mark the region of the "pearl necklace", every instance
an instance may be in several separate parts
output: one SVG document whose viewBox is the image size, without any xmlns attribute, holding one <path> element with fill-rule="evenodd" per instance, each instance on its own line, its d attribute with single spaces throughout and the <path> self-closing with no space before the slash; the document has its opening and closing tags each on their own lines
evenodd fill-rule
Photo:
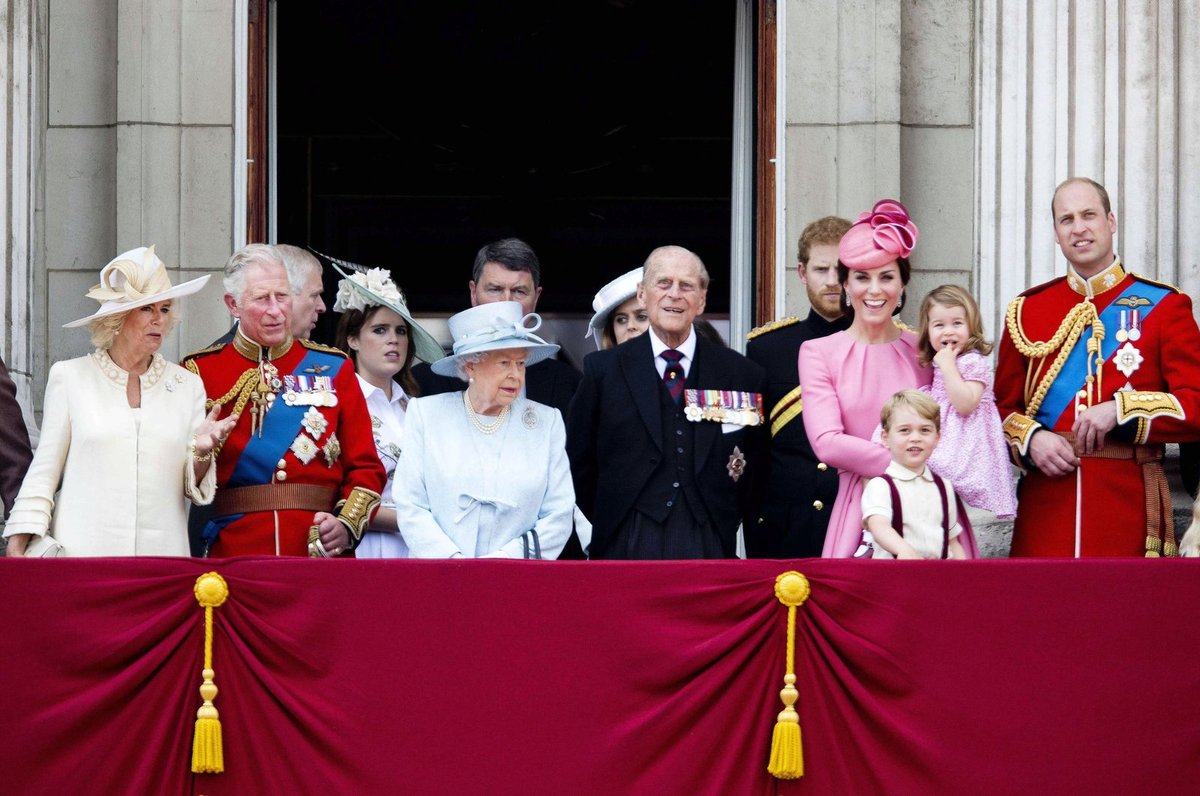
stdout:
<svg viewBox="0 0 1200 796">
<path fill-rule="evenodd" d="M 463 393 L 464 398 L 464 402 L 469 420 L 474 428 L 485 435 L 489 435 L 493 434 L 501 428 L 505 422 L 509 413 L 510 407 L 506 406 L 502 408 L 495 421 L 489 425 L 483 422 L 475 411 L 470 401 L 465 389 Z"/>
</svg>

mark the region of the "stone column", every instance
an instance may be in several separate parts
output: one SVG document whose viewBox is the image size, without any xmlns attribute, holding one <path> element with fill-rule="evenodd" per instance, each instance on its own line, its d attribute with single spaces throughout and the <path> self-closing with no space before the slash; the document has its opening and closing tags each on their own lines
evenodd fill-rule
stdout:
<svg viewBox="0 0 1200 796">
<path fill-rule="evenodd" d="M 974 264 L 974 79 L 972 49 L 975 21 L 973 5 L 954 0 L 788 0 L 782 26 L 780 60 L 784 60 L 781 116 L 786 119 L 784 157 L 779 182 L 785 206 L 785 244 L 779 254 L 788 271 L 783 281 L 788 315 L 808 312 L 807 297 L 794 274 L 796 241 L 805 223 L 831 212 L 852 218 L 883 197 L 898 198 L 908 206 L 922 231 L 905 319 L 915 319 L 916 299 L 931 286 L 945 281 L 969 284 Z"/>
<path fill-rule="evenodd" d="M 1200 90 L 1200 6 L 1173 0 L 1130 0 L 1120 3 L 1091 0 L 980 0 L 979 65 L 980 69 L 979 204 L 980 297 L 985 316 L 997 330 L 1008 301 L 1024 289 L 1065 272 L 1065 261 L 1054 242 L 1050 203 L 1054 186 L 1069 176 L 1089 176 L 1107 186 L 1118 221 L 1117 249 L 1130 270 L 1174 284 L 1195 297 L 1200 286 L 1200 111 L 1193 99 Z"/>
<path fill-rule="evenodd" d="M 57 0 L 48 10 L 48 100 L 44 166 L 45 190 L 44 258 L 46 311 L 43 322 L 33 321 L 33 349 L 46 351 L 46 361 L 34 367 L 39 392 L 50 362 L 83 354 L 91 347 L 85 331 L 61 331 L 61 323 L 93 312 L 96 303 L 84 297 L 104 263 L 123 250 L 153 243 L 176 283 L 207 272 L 217 276 L 202 293 L 181 301 L 182 326 L 163 346 L 163 354 L 172 359 L 213 339 L 229 325 L 218 274 L 232 249 L 233 44 L 233 0 L 158 0 L 148 3 L 125 0 Z"/>
<path fill-rule="evenodd" d="M 44 83 L 44 24 L 47 0 L 6 0 L 0 3 L 0 100 L 0 144 L 8 168 L 0 171 L 0 218 L 4 218 L 6 235 L 0 236 L 0 255 L 4 268 L 0 283 L 0 350 L 17 386 L 19 401 L 30 412 L 36 402 L 32 393 L 35 373 L 44 372 L 44 350 L 34 344 L 30 331 L 44 316 L 44 304 L 33 299 L 44 295 L 45 285 L 38 234 L 39 217 L 35 209 L 39 207 L 42 184 L 38 170 L 42 161 L 40 120 L 44 107 L 41 94 Z"/>
</svg>

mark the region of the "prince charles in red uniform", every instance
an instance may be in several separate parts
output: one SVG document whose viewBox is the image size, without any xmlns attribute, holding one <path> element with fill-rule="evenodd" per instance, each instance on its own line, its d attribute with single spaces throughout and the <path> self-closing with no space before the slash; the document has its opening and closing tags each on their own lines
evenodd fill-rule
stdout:
<svg viewBox="0 0 1200 796">
<path fill-rule="evenodd" d="M 232 341 L 189 355 L 182 364 L 203 378 L 210 406 L 221 405 L 221 417 L 237 414 L 239 419 L 218 453 L 218 487 L 213 516 L 204 529 L 205 548 L 212 557 L 252 554 L 334 557 L 354 549 L 378 504 L 386 476 L 375 450 L 369 415 L 351 363 L 340 351 L 290 337 L 289 316 L 292 294 L 281 258 L 272 246 L 253 244 L 234 254 L 225 270 L 226 304 L 240 323 Z"/>
</svg>

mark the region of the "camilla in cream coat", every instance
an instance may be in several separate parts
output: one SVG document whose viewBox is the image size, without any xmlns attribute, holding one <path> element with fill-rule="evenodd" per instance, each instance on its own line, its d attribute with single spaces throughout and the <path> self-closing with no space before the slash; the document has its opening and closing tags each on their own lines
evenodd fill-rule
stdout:
<svg viewBox="0 0 1200 796">
<path fill-rule="evenodd" d="M 163 339 L 173 326 L 172 300 L 201 288 L 207 277 L 172 287 L 161 262 L 150 249 L 140 248 L 119 256 L 101 271 L 101 282 L 88 295 L 103 302 L 98 313 L 66 326 L 90 325 L 97 350 L 90 355 L 57 363 L 51 368 L 46 393 L 41 440 L 5 528 L 10 556 L 21 557 L 35 537 L 51 536 L 63 547 L 62 556 L 188 555 L 187 516 L 189 503 L 211 503 L 215 492 L 214 448 L 228 432 L 229 423 L 217 423 L 205 413 L 205 391 L 199 378 L 156 353 Z"/>
</svg>

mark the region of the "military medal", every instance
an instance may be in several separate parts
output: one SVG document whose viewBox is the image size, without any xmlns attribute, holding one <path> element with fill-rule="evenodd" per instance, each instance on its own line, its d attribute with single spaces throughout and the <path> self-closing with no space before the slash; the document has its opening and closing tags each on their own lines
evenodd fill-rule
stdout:
<svg viewBox="0 0 1200 796">
<path fill-rule="evenodd" d="M 685 401 L 685 418 L 692 422 L 708 421 L 747 426 L 754 426 L 762 423 L 762 394 L 756 393 L 733 391 L 686 389 L 684 393 Z"/>
<path fill-rule="evenodd" d="M 746 460 L 744 455 L 736 445 L 727 464 L 727 471 L 731 478 L 736 483 L 744 471 Z"/>
<path fill-rule="evenodd" d="M 1123 343 L 1129 339 L 1128 324 L 1128 310 L 1121 310 L 1119 314 L 1119 328 L 1115 334 L 1116 341 Z"/>
<path fill-rule="evenodd" d="M 1130 327 L 1128 337 L 1129 341 L 1138 341 L 1142 335 L 1140 327 L 1140 310 L 1136 308 L 1130 311 Z"/>
<path fill-rule="evenodd" d="M 1114 364 L 1119 371 L 1129 379 L 1145 360 L 1139 349 L 1134 346 L 1131 342 L 1126 342 L 1122 347 L 1115 352 L 1113 359 Z"/>
</svg>

